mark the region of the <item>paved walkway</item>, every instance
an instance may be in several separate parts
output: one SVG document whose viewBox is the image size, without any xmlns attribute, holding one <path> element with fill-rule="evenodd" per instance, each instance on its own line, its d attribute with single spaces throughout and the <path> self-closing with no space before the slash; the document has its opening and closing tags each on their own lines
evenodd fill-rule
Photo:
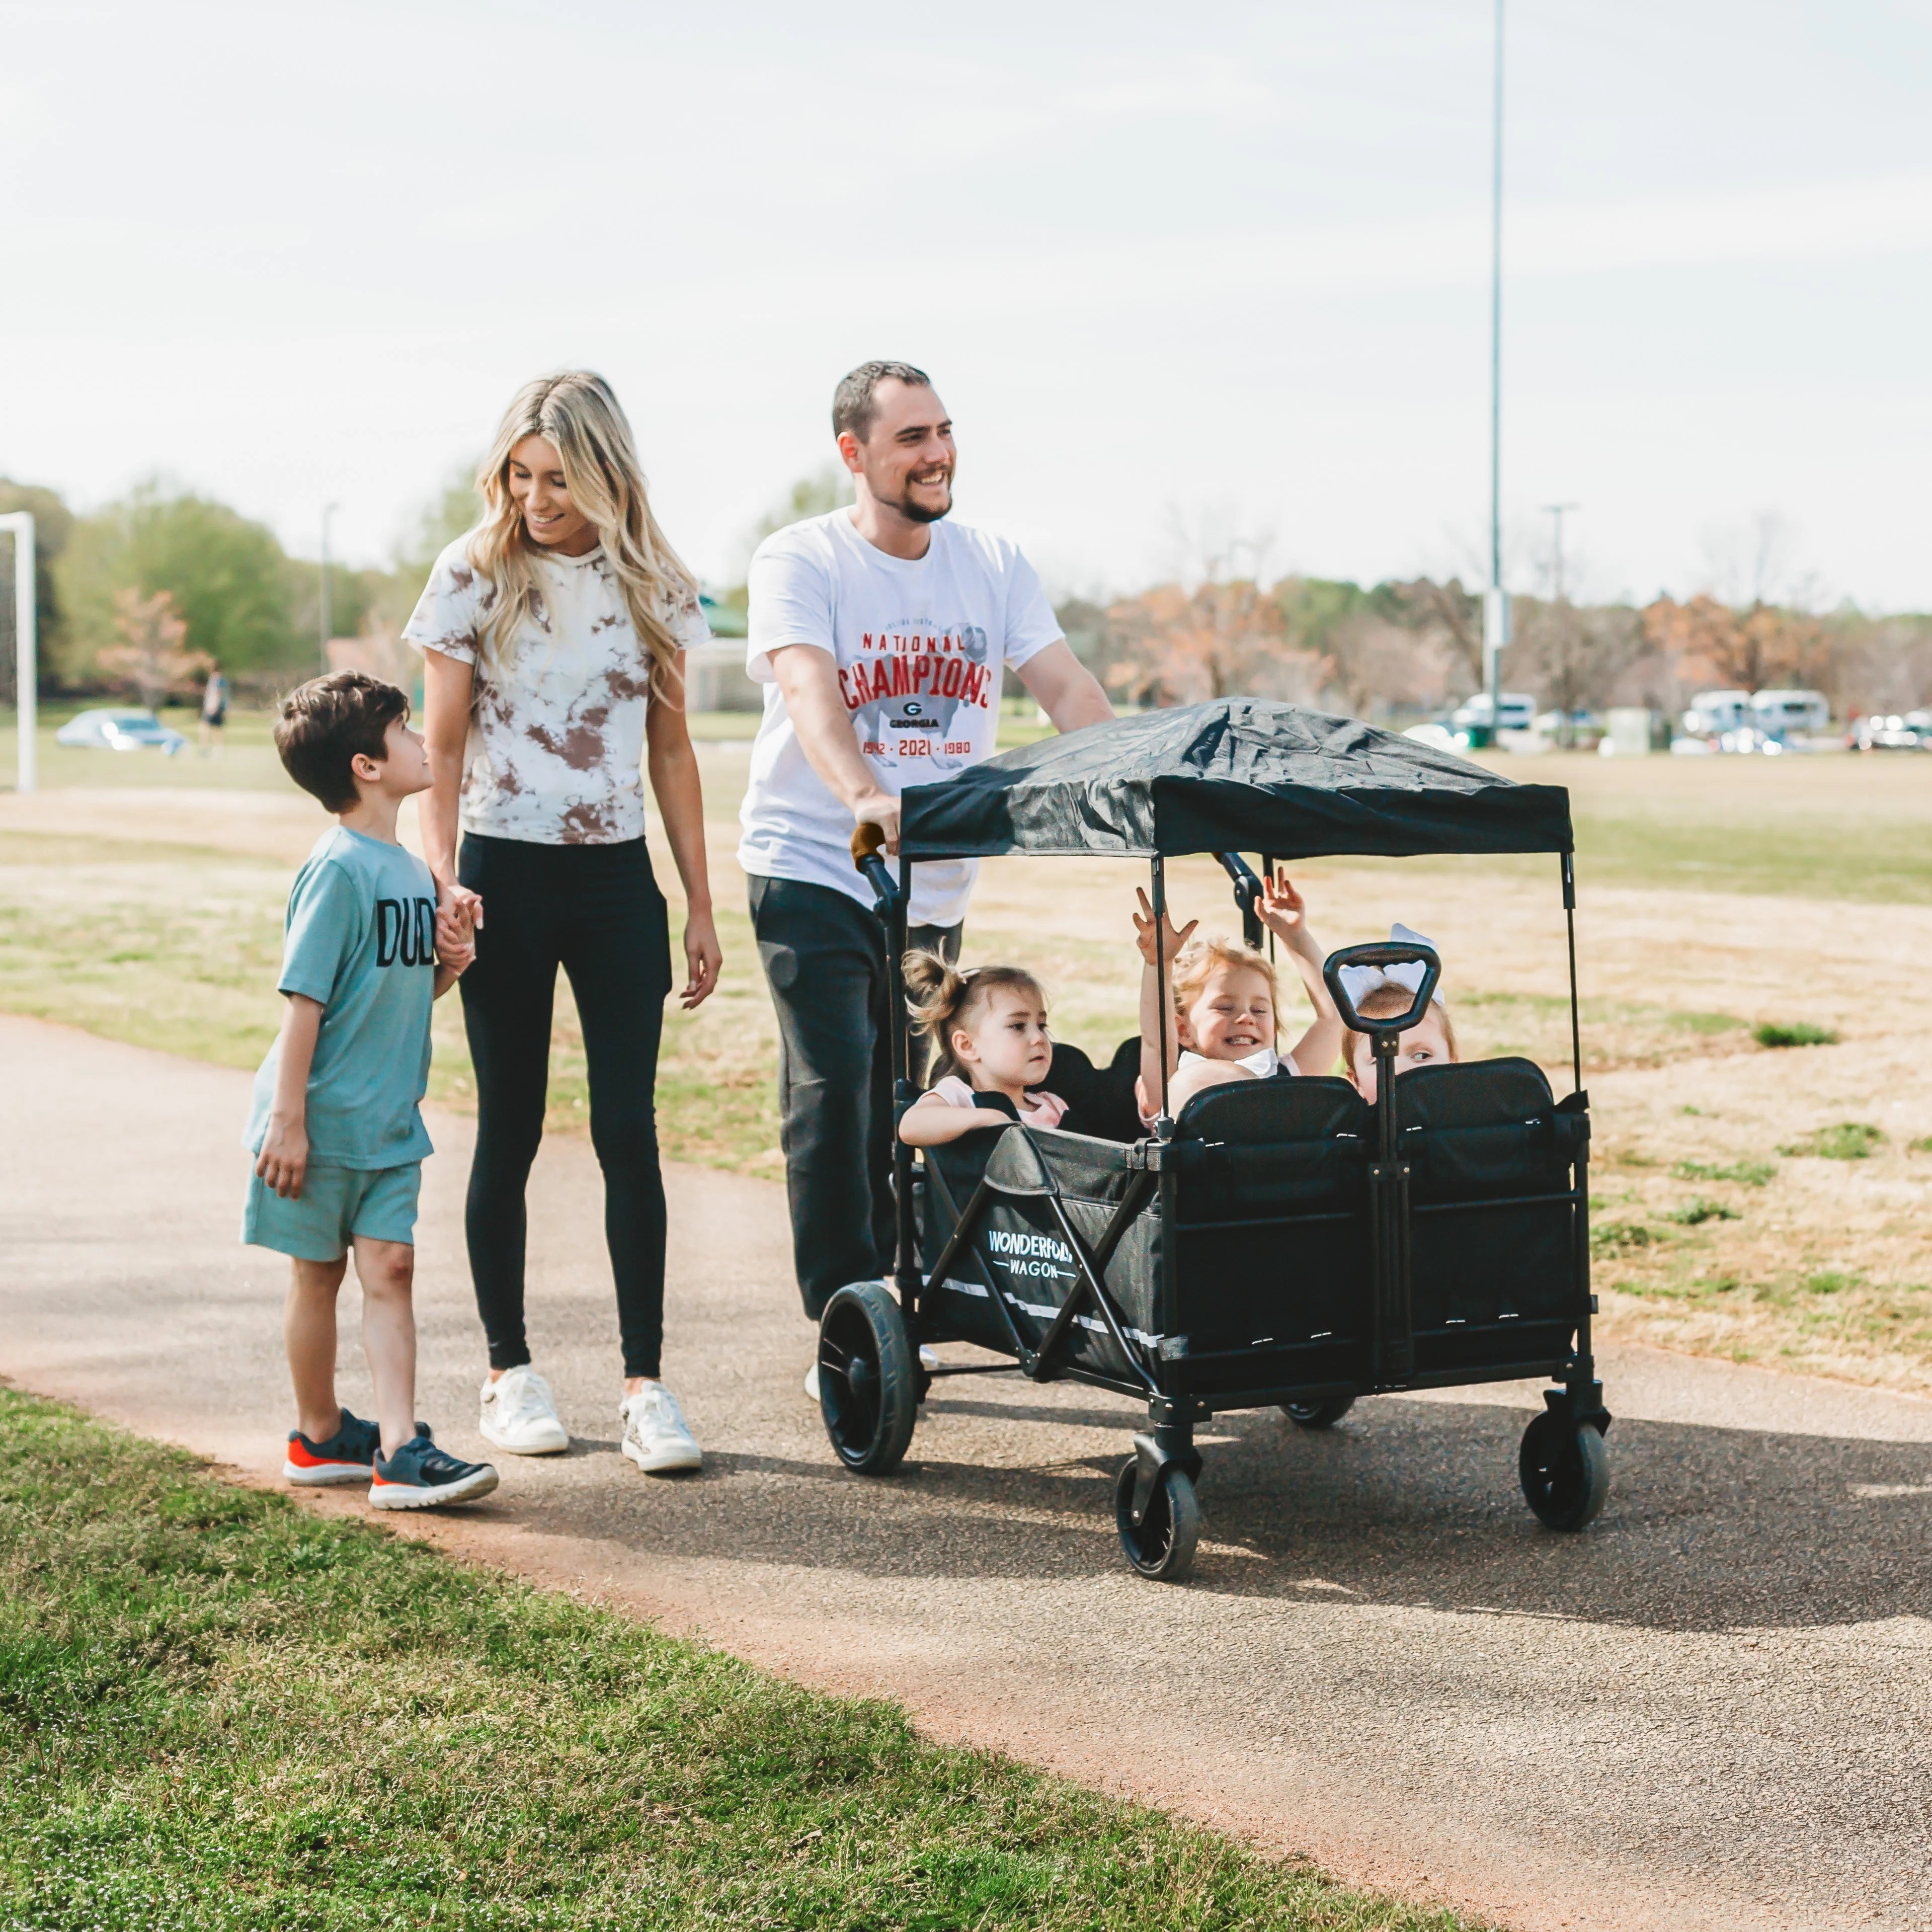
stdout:
<svg viewBox="0 0 1932 1932">
<path fill-rule="evenodd" d="M 1932 1403 L 1640 1350 L 1608 1358 L 1614 1492 L 1599 1525 L 1577 1540 L 1538 1530 L 1515 1490 L 1514 1449 L 1534 1388 L 1369 1402 L 1330 1437 L 1304 1436 L 1269 1414 L 1228 1417 L 1206 1437 L 1208 1535 L 1195 1581 L 1165 1588 L 1131 1577 L 1113 1543 L 1108 1486 L 1136 1414 L 1111 1396 L 993 1377 L 936 1391 L 902 1474 L 870 1484 L 838 1473 L 799 1386 L 811 1343 L 789 1289 L 782 1196 L 773 1186 L 692 1168 L 673 1176 L 670 1374 L 709 1453 L 698 1478 L 650 1481 L 616 1456 L 616 1361 L 596 1170 L 586 1145 L 548 1145 L 533 1192 L 533 1335 L 577 1439 L 568 1457 L 510 1464 L 496 1498 L 424 1534 L 550 1584 L 576 1586 L 826 1687 L 902 1697 L 934 1734 L 998 1747 L 1309 1856 L 1340 1876 L 1458 1903 L 1523 1928 L 1932 1927 Z M 236 1244 L 247 1078 L 28 1022 L 0 1017 L 0 1372 L 266 1477 L 278 1468 L 287 1408 L 279 1346 L 280 1262 Z M 454 1448 L 472 1451 L 478 1343 L 460 1256 L 466 1124 L 439 1118 L 421 1234 L 424 1412 Z"/>
</svg>

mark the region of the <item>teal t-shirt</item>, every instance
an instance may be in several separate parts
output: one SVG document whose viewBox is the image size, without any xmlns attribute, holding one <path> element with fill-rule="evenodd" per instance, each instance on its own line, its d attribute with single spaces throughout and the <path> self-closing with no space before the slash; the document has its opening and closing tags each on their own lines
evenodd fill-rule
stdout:
<svg viewBox="0 0 1932 1932">
<path fill-rule="evenodd" d="M 280 992 L 308 996 L 324 1007 L 307 1089 L 306 1127 L 314 1165 L 374 1170 L 418 1161 L 434 1150 L 418 1112 L 430 1059 L 430 1022 L 434 992 L 435 883 L 425 863 L 404 848 L 338 826 L 320 839 L 295 880 L 288 902 Z M 272 1111 L 280 1041 L 257 1071 L 245 1144 L 259 1154 Z"/>
</svg>

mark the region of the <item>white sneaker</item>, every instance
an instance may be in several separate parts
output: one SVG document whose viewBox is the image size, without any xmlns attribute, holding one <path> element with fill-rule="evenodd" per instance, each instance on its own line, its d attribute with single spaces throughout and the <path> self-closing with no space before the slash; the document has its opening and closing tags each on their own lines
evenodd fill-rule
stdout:
<svg viewBox="0 0 1932 1932">
<path fill-rule="evenodd" d="M 920 1366 L 928 1372 L 936 1370 L 940 1364 L 935 1351 L 928 1346 L 921 1344 L 917 1351 Z"/>
<path fill-rule="evenodd" d="M 650 1383 L 639 1393 L 623 1397 L 618 1411 L 624 1424 L 621 1450 L 642 1472 L 657 1473 L 697 1469 L 702 1466 L 702 1453 L 683 1417 L 675 1395 L 662 1383 Z"/>
<path fill-rule="evenodd" d="M 568 1450 L 569 1437 L 558 1417 L 550 1387 L 542 1376 L 526 1364 L 507 1370 L 496 1382 L 486 1381 L 481 1390 L 480 1433 L 492 1444 L 510 1454 L 524 1455 L 551 1454 Z"/>
</svg>

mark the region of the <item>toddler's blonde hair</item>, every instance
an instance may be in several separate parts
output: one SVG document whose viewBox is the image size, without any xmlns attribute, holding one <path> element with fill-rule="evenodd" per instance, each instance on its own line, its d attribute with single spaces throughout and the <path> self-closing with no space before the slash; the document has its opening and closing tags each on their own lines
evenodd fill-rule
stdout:
<svg viewBox="0 0 1932 1932">
<path fill-rule="evenodd" d="M 1177 1020 L 1198 999 L 1210 977 L 1222 970 L 1249 970 L 1261 974 L 1268 983 L 1275 1017 L 1276 1037 L 1279 1040 L 1281 1023 L 1281 994 L 1275 965 L 1264 952 L 1240 940 L 1223 936 L 1210 936 L 1192 940 L 1177 955 L 1172 969 L 1171 986 Z"/>
</svg>

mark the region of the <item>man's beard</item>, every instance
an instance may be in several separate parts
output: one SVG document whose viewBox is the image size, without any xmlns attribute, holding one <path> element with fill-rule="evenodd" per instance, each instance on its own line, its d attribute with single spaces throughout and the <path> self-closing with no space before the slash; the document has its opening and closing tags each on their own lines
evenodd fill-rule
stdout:
<svg viewBox="0 0 1932 1932">
<path fill-rule="evenodd" d="M 950 477 L 946 479 L 946 500 L 944 507 L 932 508 L 912 500 L 908 492 L 904 492 L 891 506 L 909 520 L 924 524 L 936 523 L 949 514 L 952 508 Z"/>
</svg>

